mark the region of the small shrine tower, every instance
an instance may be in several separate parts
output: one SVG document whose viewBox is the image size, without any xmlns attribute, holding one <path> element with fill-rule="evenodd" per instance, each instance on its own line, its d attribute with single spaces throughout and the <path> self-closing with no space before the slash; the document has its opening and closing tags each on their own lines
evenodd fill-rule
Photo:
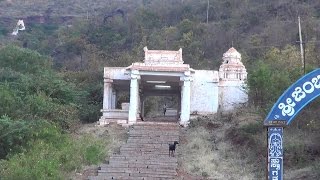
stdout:
<svg viewBox="0 0 320 180">
<path fill-rule="evenodd" d="M 222 58 L 223 60 L 222 64 L 219 69 L 219 76 L 220 80 L 242 81 L 246 80 L 247 76 L 247 72 L 245 67 L 241 61 L 241 54 L 233 47 L 231 47 L 228 51 L 224 53 Z"/>
<path fill-rule="evenodd" d="M 223 62 L 219 69 L 219 106 L 222 111 L 228 111 L 234 109 L 234 106 L 247 102 L 248 98 L 245 88 L 246 85 L 245 82 L 247 78 L 247 72 L 245 67 L 241 61 L 241 54 L 232 46 L 228 51 L 224 53 L 222 58 Z"/>
</svg>

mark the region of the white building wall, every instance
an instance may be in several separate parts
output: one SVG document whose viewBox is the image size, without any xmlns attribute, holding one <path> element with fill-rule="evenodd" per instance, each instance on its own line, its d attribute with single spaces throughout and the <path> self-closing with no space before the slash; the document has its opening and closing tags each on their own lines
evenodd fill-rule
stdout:
<svg viewBox="0 0 320 180">
<path fill-rule="evenodd" d="M 248 100 L 248 93 L 247 95 L 245 88 L 244 90 L 245 83 L 244 85 L 243 81 L 220 81 L 219 84 L 219 106 L 220 110 L 226 112 L 226 111 L 230 111 L 236 108 L 237 107 L 241 104 L 246 103 Z"/>
<path fill-rule="evenodd" d="M 191 83 L 191 100 L 190 109 L 191 113 L 207 114 L 216 113 L 218 109 L 218 72 L 216 71 L 202 70 L 195 70 L 195 73 L 191 76 L 193 76 L 193 80 Z"/>
</svg>

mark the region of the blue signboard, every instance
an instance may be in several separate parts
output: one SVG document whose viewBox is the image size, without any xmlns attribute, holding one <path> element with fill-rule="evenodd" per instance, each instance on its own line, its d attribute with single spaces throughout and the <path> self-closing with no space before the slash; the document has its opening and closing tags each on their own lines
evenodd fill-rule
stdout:
<svg viewBox="0 0 320 180">
<path fill-rule="evenodd" d="M 283 178 L 283 127 L 268 127 L 268 180 L 282 180 Z"/>
<path fill-rule="evenodd" d="M 267 126 L 277 124 L 289 125 L 293 119 L 300 111 L 304 107 L 310 102 L 314 99 L 320 95 L 320 68 L 307 74 L 301 78 L 288 88 L 282 95 L 274 105 L 265 120 L 263 124 Z"/>
</svg>

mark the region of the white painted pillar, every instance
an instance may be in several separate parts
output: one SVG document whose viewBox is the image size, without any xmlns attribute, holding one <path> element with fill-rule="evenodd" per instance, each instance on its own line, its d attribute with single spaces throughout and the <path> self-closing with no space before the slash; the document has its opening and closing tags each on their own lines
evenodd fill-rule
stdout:
<svg viewBox="0 0 320 180">
<path fill-rule="evenodd" d="M 140 93 L 141 95 L 139 87 L 139 80 L 138 83 L 138 99 L 137 112 L 139 118 L 139 113 L 141 113 L 141 98 Z"/>
<path fill-rule="evenodd" d="M 130 97 L 129 114 L 128 123 L 131 124 L 132 124 L 136 123 L 137 119 L 138 100 L 139 89 L 138 80 L 139 79 L 140 79 L 139 71 L 133 70 L 131 73 L 130 93 Z"/>
<path fill-rule="evenodd" d="M 145 115 L 145 97 L 142 102 L 142 105 L 141 114 L 143 118 Z"/>
<path fill-rule="evenodd" d="M 144 106 L 145 96 L 143 95 L 139 98 L 141 98 L 140 107 L 140 112 L 142 117 L 144 117 Z"/>
<path fill-rule="evenodd" d="M 190 104 L 191 86 L 191 78 L 187 76 L 182 78 L 183 82 L 183 84 L 181 88 L 182 92 L 180 93 L 182 94 L 181 101 L 181 109 L 180 124 L 184 126 L 188 125 L 190 117 Z"/>
<path fill-rule="evenodd" d="M 110 103 L 111 105 L 111 98 L 110 94 L 112 90 L 111 83 L 114 81 L 110 79 L 104 79 L 104 86 L 103 101 L 103 108 L 104 110 L 109 109 L 111 108 Z"/>
<path fill-rule="evenodd" d="M 117 103 L 116 96 L 116 92 L 114 89 L 112 92 L 112 98 L 111 109 L 116 109 L 116 101 Z"/>
<path fill-rule="evenodd" d="M 181 101 L 182 93 L 180 93 L 180 95 L 178 97 L 178 102 L 177 115 L 178 119 L 180 119 L 181 107 Z"/>
</svg>

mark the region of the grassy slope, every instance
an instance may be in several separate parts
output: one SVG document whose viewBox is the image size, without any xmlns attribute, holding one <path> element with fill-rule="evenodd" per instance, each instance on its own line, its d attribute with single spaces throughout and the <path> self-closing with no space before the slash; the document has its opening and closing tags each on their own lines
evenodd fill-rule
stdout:
<svg viewBox="0 0 320 180">
<path fill-rule="evenodd" d="M 76 139 L 80 138 L 84 136 L 91 135 L 103 142 L 105 144 L 106 158 L 104 159 L 108 159 L 112 153 L 116 153 L 119 149 L 121 145 L 125 143 L 127 139 L 127 130 L 120 126 L 115 124 L 111 124 L 108 126 L 104 127 L 100 126 L 96 126 L 95 124 L 82 124 L 77 131 L 73 134 Z M 82 168 L 84 169 L 79 169 L 78 171 L 70 173 L 70 179 L 79 180 L 81 179 L 86 180 L 88 176 L 96 174 L 98 169 L 98 165 L 92 165 L 90 166 L 86 166 Z"/>
<path fill-rule="evenodd" d="M 189 174 L 204 178 L 215 179 L 241 179 L 245 180 L 252 179 L 265 179 L 266 155 L 266 131 L 263 127 L 263 118 L 258 115 L 255 110 L 249 109 L 243 109 L 235 113 L 216 116 L 200 117 L 191 121 L 190 127 L 182 130 L 181 144 L 179 146 L 180 158 L 180 171 L 181 177 L 188 177 Z M 286 179 L 319 179 L 319 163 L 316 162 L 320 159 L 319 148 L 316 144 L 317 140 L 313 133 L 308 132 L 308 129 L 301 129 L 297 130 L 294 126 L 286 128 L 284 136 L 285 160 L 284 166 Z"/>
</svg>

